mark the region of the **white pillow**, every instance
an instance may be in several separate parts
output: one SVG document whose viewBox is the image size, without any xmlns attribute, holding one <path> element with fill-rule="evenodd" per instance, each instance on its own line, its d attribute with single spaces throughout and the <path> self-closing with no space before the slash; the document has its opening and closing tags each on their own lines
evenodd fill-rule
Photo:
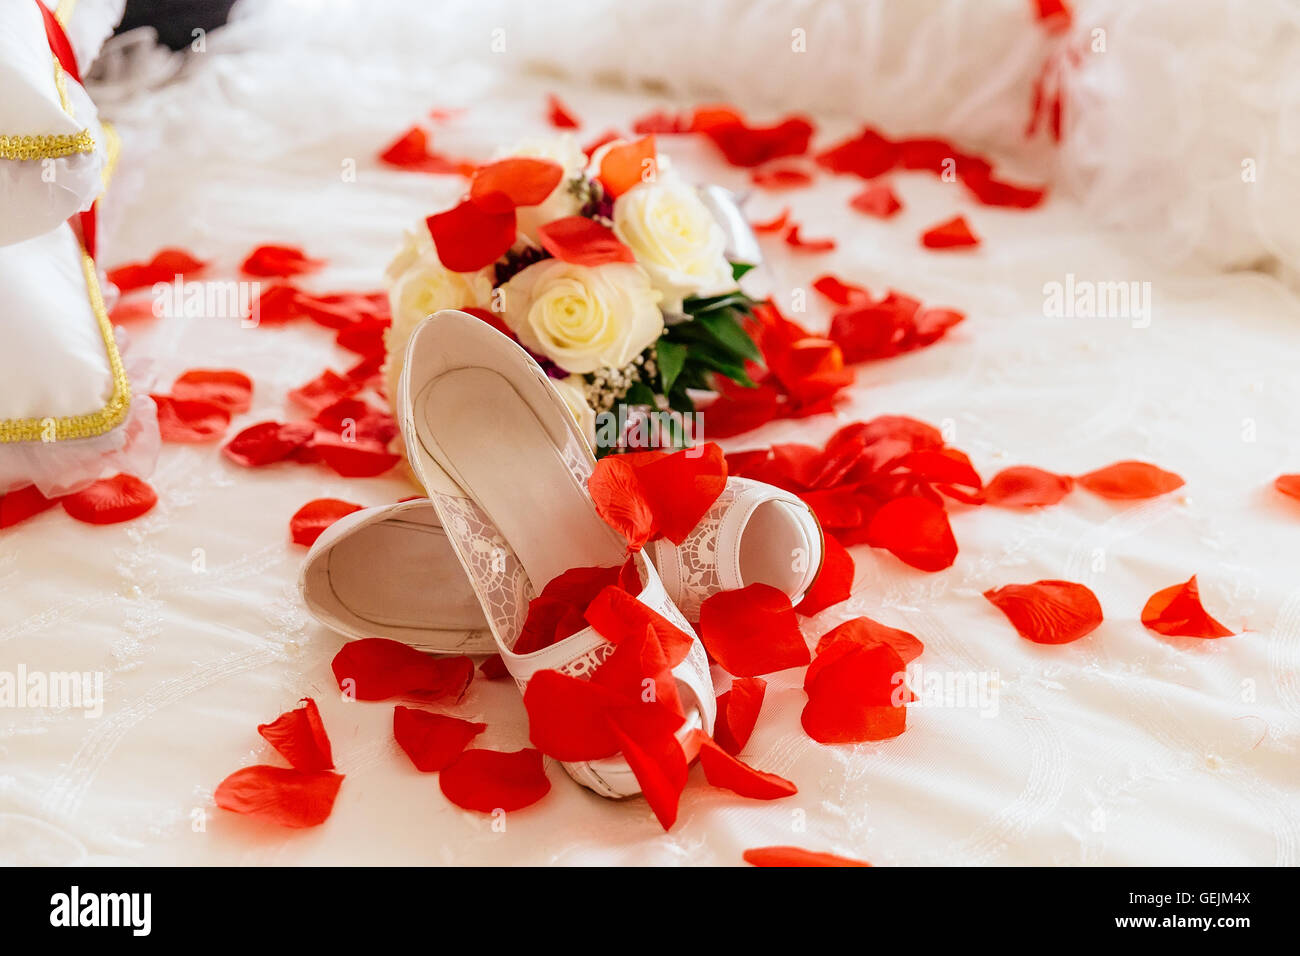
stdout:
<svg viewBox="0 0 1300 956">
<path fill-rule="evenodd" d="M 121 20 L 125 9 L 126 0 L 58 0 L 53 12 L 62 24 L 73 48 L 83 77 L 89 72 L 105 43 Z"/>
<path fill-rule="evenodd" d="M 148 471 L 158 442 L 151 403 L 146 394 L 133 402 L 128 373 L 104 307 L 94 263 L 85 255 L 71 225 L 64 223 L 40 237 L 0 247 L 0 287 L 5 293 L 0 309 L 0 383 L 0 493 L 34 482 L 44 493 L 61 493 L 94 480 L 110 465 L 122 466 L 132 443 L 137 445 L 131 471 Z"/>
<path fill-rule="evenodd" d="M 41 14 L 34 0 L 9 0 L 0 6 L 0 124 L 0 245 L 22 241 L 47 232 L 90 205 L 103 189 L 101 176 L 106 156 L 106 140 L 94 106 L 84 89 L 60 67 L 48 43 Z"/>
</svg>

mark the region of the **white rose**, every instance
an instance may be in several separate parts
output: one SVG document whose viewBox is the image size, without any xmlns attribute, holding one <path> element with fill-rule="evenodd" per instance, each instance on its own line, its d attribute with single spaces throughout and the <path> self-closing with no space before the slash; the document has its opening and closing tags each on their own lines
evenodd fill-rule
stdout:
<svg viewBox="0 0 1300 956">
<path fill-rule="evenodd" d="M 551 383 L 563 400 L 579 427 L 579 431 L 585 436 L 589 443 L 595 443 L 595 413 L 586 400 L 585 381 L 580 375 L 574 374 L 564 379 L 551 379 Z"/>
<path fill-rule="evenodd" d="M 659 305 L 660 296 L 639 266 L 627 263 L 613 263 L 592 267 L 570 264 L 558 259 L 546 259 L 522 270 L 504 285 L 504 322 L 528 349 L 551 360 L 568 372 L 583 374 L 603 368 L 622 368 L 657 339 L 664 327 Z"/>
<path fill-rule="evenodd" d="M 582 204 L 579 199 L 569 188 L 570 181 L 583 175 L 587 160 L 581 148 L 570 133 L 551 138 L 526 140 L 495 158 L 524 157 L 550 160 L 559 164 L 564 171 L 560 182 L 542 203 L 533 206 L 519 207 L 516 211 L 518 232 L 537 246 L 538 227 L 554 220 L 578 214 Z"/>
<path fill-rule="evenodd" d="M 411 333 L 429 315 L 444 309 L 487 308 L 491 301 L 494 273 L 491 266 L 469 273 L 454 272 L 441 265 L 431 240 L 421 240 L 418 231 L 408 235 L 406 244 L 386 271 L 392 323 L 386 334 L 387 358 L 385 377 L 390 404 L 397 402 L 397 389 L 406 349 Z"/>
<path fill-rule="evenodd" d="M 726 235 L 694 188 L 679 178 L 661 171 L 656 180 L 635 186 L 615 201 L 613 215 L 615 233 L 630 249 L 650 277 L 653 286 L 664 295 L 663 307 L 669 311 L 679 311 L 685 297 L 717 295 L 737 289 L 730 264 L 725 257 Z"/>
</svg>

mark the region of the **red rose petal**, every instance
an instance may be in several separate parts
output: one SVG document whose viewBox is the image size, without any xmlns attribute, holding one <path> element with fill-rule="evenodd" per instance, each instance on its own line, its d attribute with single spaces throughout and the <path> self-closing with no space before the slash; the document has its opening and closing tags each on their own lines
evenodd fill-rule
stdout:
<svg viewBox="0 0 1300 956">
<path fill-rule="evenodd" d="M 343 398 L 351 397 L 361 390 L 361 383 L 340 375 L 327 368 L 319 377 L 288 393 L 288 398 L 308 410 L 313 416 Z"/>
<path fill-rule="evenodd" d="M 729 690 L 717 697 L 717 714 L 714 737 L 718 745 L 728 753 L 737 754 L 743 750 L 751 736 L 760 712 L 766 689 L 766 682 L 759 678 L 735 678 Z"/>
<path fill-rule="evenodd" d="M 10 527 L 47 510 L 59 503 L 59 498 L 48 498 L 39 491 L 35 485 L 28 485 L 0 496 L 0 529 Z"/>
<path fill-rule="evenodd" d="M 796 167 L 771 167 L 754 171 L 751 175 L 751 180 L 756 187 L 772 190 L 779 190 L 804 187 L 812 184 L 814 180 L 813 176 L 804 170 Z"/>
<path fill-rule="evenodd" d="M 578 129 L 581 124 L 575 116 L 555 94 L 547 94 L 547 114 L 548 122 L 557 129 Z"/>
<path fill-rule="evenodd" d="M 828 536 L 823 540 L 823 558 L 822 567 L 812 585 L 795 609 L 802 616 L 812 616 L 850 597 L 855 573 L 855 565 L 852 557 L 842 545 L 832 537 Z"/>
<path fill-rule="evenodd" d="M 506 253 L 515 241 L 517 233 L 516 217 L 513 209 L 502 212 L 487 212 L 467 198 L 451 209 L 427 218 L 426 224 L 435 246 L 439 260 L 449 270 L 460 272 L 472 272 L 490 265 Z"/>
<path fill-rule="evenodd" d="M 283 714 L 271 723 L 257 726 L 258 733 L 272 745 L 295 769 L 307 771 L 332 770 L 334 766 L 330 743 L 316 704 L 312 698 L 302 698 L 301 706 Z"/>
<path fill-rule="evenodd" d="M 509 678 L 510 674 L 501 655 L 496 653 L 485 658 L 480 665 L 478 672 L 487 680 L 496 680 Z"/>
<path fill-rule="evenodd" d="M 1102 609 L 1093 592 L 1084 585 L 1060 580 L 1043 580 L 1025 585 L 1008 585 L 985 591 L 984 596 L 1004 613 L 1021 636 L 1038 644 L 1065 644 L 1079 639 L 1095 630 L 1103 621 Z"/>
<path fill-rule="evenodd" d="M 92 524 L 111 524 L 131 520 L 151 510 L 157 502 L 157 495 L 150 485 L 137 477 L 125 474 L 119 474 L 109 478 L 99 480 L 85 488 L 59 499 L 65 510 L 74 519 Z"/>
<path fill-rule="evenodd" d="M 114 325 L 128 324 L 148 319 L 158 318 L 159 314 L 155 310 L 155 300 L 147 297 L 143 298 L 123 298 L 113 307 L 109 314 L 110 322 Z"/>
<path fill-rule="evenodd" d="M 366 638 L 346 643 L 332 660 L 331 667 L 341 689 L 357 700 L 384 700 L 402 696 L 412 696 L 430 700 L 446 697 L 457 699 L 463 694 L 473 676 L 474 666 L 469 657 L 435 657 L 422 653 L 403 643 L 381 638 Z"/>
<path fill-rule="evenodd" d="M 343 776 L 327 770 L 310 771 L 262 765 L 242 768 L 219 783 L 214 795 L 216 804 L 224 809 L 290 828 L 304 828 L 322 824 L 331 813 Z"/>
<path fill-rule="evenodd" d="M 244 467 L 258 467 L 282 461 L 307 444 L 314 435 L 315 429 L 310 423 L 293 423 L 263 422 L 248 427 L 237 434 L 222 450 L 224 455 Z"/>
<path fill-rule="evenodd" d="M 743 856 L 744 861 L 756 867 L 871 867 L 870 863 L 822 852 L 818 852 L 790 846 L 773 846 L 745 850 Z"/>
<path fill-rule="evenodd" d="M 887 219 L 891 218 L 902 209 L 902 205 L 893 191 L 887 184 L 877 183 L 868 186 L 862 191 L 851 198 L 849 204 L 853 209 L 878 218 Z"/>
<path fill-rule="evenodd" d="M 393 729 L 396 740 L 420 772 L 434 772 L 443 770 L 460 756 L 472 739 L 486 729 L 486 724 L 397 705 L 394 711 Z"/>
<path fill-rule="evenodd" d="M 814 289 L 835 304 L 842 306 L 864 304 L 870 300 L 870 296 L 866 289 L 860 286 L 844 282 L 834 275 L 826 274 L 814 280 L 813 285 Z"/>
<path fill-rule="evenodd" d="M 433 151 L 429 147 L 429 137 L 424 129 L 413 127 L 379 153 L 379 159 L 388 165 L 407 170 L 438 174 L 449 174 L 472 175 L 474 168 L 472 163 L 452 159 Z"/>
<path fill-rule="evenodd" d="M 615 262 L 636 263 L 635 256 L 628 247 L 621 242 L 609 227 L 583 216 L 569 216 L 549 222 L 538 228 L 538 238 L 541 245 L 557 259 L 584 266 L 596 266 Z"/>
<path fill-rule="evenodd" d="M 906 665 L 891 645 L 884 643 L 864 645 L 842 640 L 834 642 L 819 655 L 804 678 L 808 700 L 801 715 L 802 726 L 813 739 L 823 743 L 849 743 L 885 739 L 901 734 L 905 728 L 906 716 L 905 702 L 913 698 L 902 683 Z"/>
<path fill-rule="evenodd" d="M 532 206 L 544 202 L 563 178 L 563 168 L 558 163 L 545 159 L 526 157 L 513 157 L 491 163 L 478 168 L 471 183 L 470 199 L 487 213 L 507 213 L 520 206 Z"/>
<path fill-rule="evenodd" d="M 657 642 L 669 668 L 674 667 L 684 660 L 693 643 L 693 638 L 631 594 L 617 586 L 610 586 L 603 589 L 586 609 L 585 619 L 605 638 L 615 644 L 645 636 L 648 630 L 652 639 Z"/>
<path fill-rule="evenodd" d="M 1201 602 L 1196 578 L 1194 574 L 1187 582 L 1160 590 L 1149 598 L 1141 613 L 1141 621 L 1147 628 L 1167 636 L 1182 636 L 1204 638 L 1215 638 L 1230 636 L 1235 633 L 1208 614 Z"/>
<path fill-rule="evenodd" d="M 597 511 L 611 527 L 623 534 L 632 550 L 639 550 L 648 541 L 663 536 L 680 545 L 695 528 L 726 485 L 726 459 L 715 443 L 710 442 L 701 447 L 671 453 L 649 452 L 607 456 L 598 462 L 587 484 Z"/>
<path fill-rule="evenodd" d="M 804 154 L 814 131 L 812 124 L 803 117 L 793 116 L 769 127 L 754 127 L 747 125 L 736 110 L 728 107 L 697 109 L 692 122 L 692 129 L 703 134 L 715 144 L 730 164 L 739 167 L 755 167 L 773 159 Z"/>
<path fill-rule="evenodd" d="M 754 231 L 761 234 L 782 232 L 786 230 L 789 224 L 791 212 L 790 208 L 786 206 L 778 216 L 771 220 L 763 222 L 751 224 Z"/>
<path fill-rule="evenodd" d="M 311 500 L 299 509 L 290 520 L 291 537 L 294 543 L 309 546 L 331 525 L 343 517 L 360 510 L 362 506 L 342 500 L 329 498 Z"/>
<path fill-rule="evenodd" d="M 611 722 L 622 753 L 642 789 L 642 793 L 663 828 L 669 830 L 677 818 L 680 797 L 687 780 L 689 769 L 681 744 L 672 733 L 640 733 L 626 725 L 620 717 L 613 715 Z"/>
<path fill-rule="evenodd" d="M 611 147 L 602 158 L 598 178 L 610 197 L 616 198 L 642 182 L 652 181 L 657 174 L 657 154 L 653 135 L 646 135 L 632 142 Z"/>
<path fill-rule="evenodd" d="M 388 452 L 384 445 L 377 442 L 362 440 L 348 441 L 341 437 L 328 432 L 318 431 L 312 439 L 311 450 L 332 470 L 345 477 L 374 477 L 388 471 L 401 460 L 401 456 Z"/>
<path fill-rule="evenodd" d="M 180 443 L 203 443 L 218 440 L 230 425 L 231 413 L 224 407 L 208 400 L 186 400 L 167 395 L 151 394 L 157 409 L 157 417 L 160 437 L 164 441 Z"/>
<path fill-rule="evenodd" d="M 177 276 L 192 275 L 202 271 L 206 264 L 183 249 L 175 248 L 161 249 L 149 262 L 130 263 L 108 271 L 107 279 L 118 287 L 123 295 L 136 289 L 150 287 L 158 283 L 171 283 Z"/>
<path fill-rule="evenodd" d="M 245 412 L 251 407 L 252 383 L 248 376 L 233 370 L 203 369 L 192 369 L 179 376 L 173 384 L 169 394 L 176 400 L 207 401 L 220 405 L 233 415 Z"/>
<path fill-rule="evenodd" d="M 518 810 L 537 802 L 549 792 L 551 786 L 546 774 L 541 752 L 533 749 L 505 752 L 477 749 L 466 750 L 441 771 L 439 778 L 440 789 L 450 802 L 464 809 L 487 813 Z"/>
<path fill-rule="evenodd" d="M 951 219 L 932 227 L 923 234 L 921 240 L 925 247 L 935 249 L 969 248 L 978 246 L 980 241 L 972 232 L 964 217 L 959 215 Z"/>
<path fill-rule="evenodd" d="M 1109 499 L 1128 500 L 1152 498 L 1180 488 L 1186 483 L 1179 475 L 1165 471 L 1152 464 L 1130 460 L 1116 463 L 1078 477 L 1078 483 L 1095 494 Z"/>
<path fill-rule="evenodd" d="M 796 224 L 791 226 L 785 237 L 785 242 L 791 247 L 800 251 L 816 253 L 830 251 L 836 248 L 836 240 L 829 238 L 823 238 L 807 240 L 800 237 L 800 226 Z"/>
<path fill-rule="evenodd" d="M 982 498 L 985 503 L 1001 507 L 1031 507 L 1055 504 L 1064 498 L 1073 487 L 1073 479 L 1030 466 L 1014 466 L 1003 470 L 993 477 L 983 490 Z"/>
<path fill-rule="evenodd" d="M 731 791 L 743 797 L 765 800 L 777 799 L 797 794 L 797 787 L 792 782 L 775 774 L 759 771 L 728 752 L 701 731 L 695 731 L 694 735 L 700 746 L 699 759 L 706 778 L 710 785 Z"/>
<path fill-rule="evenodd" d="M 241 265 L 241 270 L 248 275 L 264 277 L 288 277 L 310 273 L 318 270 L 326 264 L 325 260 L 308 258 L 300 248 L 294 246 L 269 244 L 259 246 L 253 250 Z"/>
<path fill-rule="evenodd" d="M 564 761 L 578 761 L 599 759 L 613 755 L 620 749 L 620 742 L 606 718 L 611 711 L 628 703 L 623 696 L 606 687 L 552 670 L 541 670 L 528 681 L 523 697 L 529 718 L 529 740 L 543 753 Z"/>
<path fill-rule="evenodd" d="M 891 647 L 905 664 L 916 658 L 925 650 L 922 642 L 909 632 L 887 626 L 866 617 L 858 617 L 845 622 L 829 631 L 820 638 L 815 651 L 820 656 L 836 642 L 847 641 L 859 646 L 870 647 L 881 644 Z"/>
<path fill-rule="evenodd" d="M 1294 498 L 1300 499 L 1300 474 L 1288 474 L 1279 476 L 1274 482 L 1274 486 L 1277 491 Z"/>
<path fill-rule="evenodd" d="M 714 594 L 703 602 L 700 612 L 700 636 L 708 652 L 728 672 L 737 677 L 753 677 L 807 664 L 809 660 L 808 648 L 799 630 L 797 619 L 788 597 L 778 589 L 764 584 L 753 584 L 741 589 Z"/>
<path fill-rule="evenodd" d="M 569 569 L 547 583 L 540 594 L 530 601 L 527 616 L 512 650 L 517 654 L 528 654 L 549 646 L 588 626 L 583 614 L 595 598 L 605 587 L 618 582 L 620 571 L 618 567 L 604 568 L 594 567 Z"/>
<path fill-rule="evenodd" d="M 873 516 L 866 530 L 867 541 L 874 546 L 884 548 L 909 565 L 925 571 L 938 571 L 953 565 L 958 550 L 944 508 L 929 499 L 905 495 L 887 502 Z"/>
<path fill-rule="evenodd" d="M 855 174 L 865 179 L 872 179 L 892 169 L 899 159 L 899 147 L 872 129 L 866 127 L 861 133 L 818 155 L 817 162 L 831 172 Z"/>
</svg>

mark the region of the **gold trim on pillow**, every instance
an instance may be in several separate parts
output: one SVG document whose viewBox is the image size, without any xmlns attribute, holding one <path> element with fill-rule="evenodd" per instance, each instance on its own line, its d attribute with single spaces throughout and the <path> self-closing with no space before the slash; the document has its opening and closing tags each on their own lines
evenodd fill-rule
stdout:
<svg viewBox="0 0 1300 956">
<path fill-rule="evenodd" d="M 114 429 L 126 419 L 131 401 L 131 387 L 117 345 L 100 289 L 94 260 L 82 250 L 82 266 L 89 300 L 105 348 L 114 388 L 105 406 L 94 412 L 73 416 L 0 420 L 0 443 L 25 442 L 47 442 L 96 437 Z"/>
<path fill-rule="evenodd" d="M 88 127 L 74 134 L 0 135 L 0 159 L 21 161 L 59 158 L 71 155 L 94 153 L 96 146 L 94 138 Z M 66 114 L 76 120 L 67 92 L 65 71 L 52 52 L 54 81 L 61 107 Z"/>
</svg>

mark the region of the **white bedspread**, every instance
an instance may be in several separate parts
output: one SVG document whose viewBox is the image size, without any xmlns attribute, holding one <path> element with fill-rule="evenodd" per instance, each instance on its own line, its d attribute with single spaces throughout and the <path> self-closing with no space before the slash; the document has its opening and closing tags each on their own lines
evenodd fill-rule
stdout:
<svg viewBox="0 0 1300 956">
<path fill-rule="evenodd" d="M 1065 200 L 1026 214 L 973 206 L 957 186 L 910 174 L 895 183 L 907 210 L 883 224 L 847 208 L 856 182 L 822 176 L 813 188 L 752 198 L 756 220 L 790 205 L 806 236 L 836 236 L 837 252 L 803 256 L 769 242 L 773 292 L 781 299 L 825 270 L 878 291 L 888 286 L 970 314 L 946 341 L 913 355 L 860 367 L 857 386 L 838 415 L 781 423 L 725 444 L 730 448 L 781 440 L 821 442 L 843 423 L 889 412 L 943 425 L 985 476 L 1022 462 L 1074 475 L 1125 457 L 1152 461 L 1187 478 L 1183 490 L 1133 505 L 1076 493 L 1040 512 L 954 508 L 958 561 L 938 575 L 911 570 L 886 553 L 859 547 L 854 598 L 805 624 L 809 639 L 859 613 L 914 632 L 927 646 L 918 664 L 926 674 L 987 674 L 997 686 L 996 707 L 911 707 L 904 735 L 876 745 L 818 746 L 800 730 L 801 672 L 774 676 L 746 759 L 797 782 L 799 795 L 773 804 L 742 800 L 692 781 L 673 832 L 663 833 L 643 801 L 609 802 L 581 789 L 551 765 L 552 794 L 499 827 L 450 805 L 392 741 L 390 704 L 343 702 L 328 667 L 342 640 L 309 619 L 294 590 L 302 549 L 288 543 L 287 519 L 306 500 L 327 495 L 370 505 L 416 493 L 402 477 L 348 481 L 315 466 L 241 470 L 209 446 L 166 445 L 153 477 L 160 504 L 140 521 L 95 529 L 54 510 L 0 535 L 0 669 L 102 671 L 107 699 L 103 715 L 18 709 L 0 714 L 0 861 L 293 864 L 594 863 L 737 864 L 746 847 L 792 843 L 889 864 L 1297 864 L 1300 856 L 1300 506 L 1270 489 L 1273 477 L 1300 468 L 1300 302 L 1260 274 L 1176 275 L 1146 263 L 1139 235 L 1128 245 L 1089 230 Z M 297 242 L 331 262 L 313 288 L 374 288 L 401 231 L 453 196 L 460 181 L 383 169 L 376 151 L 433 107 L 469 107 L 437 132 L 438 149 L 479 158 L 524 135 L 545 133 L 543 95 L 554 88 L 585 121 L 584 141 L 660 103 L 648 97 L 505 79 L 480 62 L 405 77 L 380 54 L 350 64 L 282 62 L 266 50 L 224 53 L 214 47 L 181 83 L 119 111 L 126 141 L 121 184 L 136 195 L 108 217 L 108 265 L 181 244 L 231 275 L 245 253 L 261 241 Z M 231 321 L 173 318 L 132 332 L 157 364 L 159 391 L 189 367 L 237 367 L 255 379 L 254 407 L 231 428 L 292 415 L 284 395 L 329 365 L 340 371 L 353 361 L 316 325 L 246 329 Z M 254 730 L 307 695 L 318 699 L 344 782 L 332 818 L 312 831 L 284 831 L 215 809 L 212 788 L 242 764 L 280 761 Z M 1098 593 L 1107 621 L 1073 646 L 1036 646 L 1018 637 L 981 591 L 1045 577 L 1080 581 Z M 1152 320 L 1045 318 L 1043 285 L 1077 279 L 1151 282 Z M 1217 641 L 1158 637 L 1137 621 L 1147 596 L 1197 573 L 1207 609 L 1239 634 Z M 526 745 L 525 713 L 511 684 L 476 681 L 458 713 L 490 724 L 479 745 L 510 750 Z M 919 232 L 961 210 L 985 241 L 976 253 L 938 254 L 920 248 Z M 665 148 L 691 176 L 744 188 L 747 179 L 690 138 L 671 138 Z M 852 127 L 845 120 L 822 126 L 823 144 Z M 801 319 L 816 328 L 827 319 L 817 302 Z"/>
</svg>

